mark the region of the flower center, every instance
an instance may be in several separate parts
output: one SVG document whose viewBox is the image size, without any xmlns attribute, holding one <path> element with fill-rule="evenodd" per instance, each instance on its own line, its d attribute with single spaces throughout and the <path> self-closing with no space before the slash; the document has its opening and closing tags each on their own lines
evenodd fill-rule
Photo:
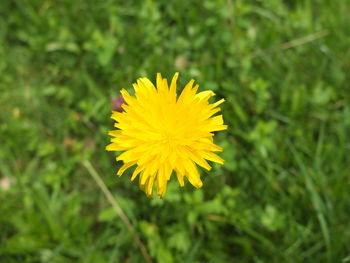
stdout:
<svg viewBox="0 0 350 263">
<path fill-rule="evenodd" d="M 170 148 L 173 148 L 179 145 L 179 141 L 180 142 L 176 135 L 172 132 L 170 131 L 166 131 L 162 134 L 162 138 L 161 140 L 162 144 L 166 145 Z"/>
</svg>

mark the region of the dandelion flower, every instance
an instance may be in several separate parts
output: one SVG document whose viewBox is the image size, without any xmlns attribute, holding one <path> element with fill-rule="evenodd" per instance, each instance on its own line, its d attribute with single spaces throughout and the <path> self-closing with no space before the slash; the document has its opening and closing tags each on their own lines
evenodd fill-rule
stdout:
<svg viewBox="0 0 350 263">
<path fill-rule="evenodd" d="M 213 116 L 221 110 L 217 106 L 224 102 L 224 98 L 212 104 L 207 101 L 216 94 L 210 91 L 197 92 L 199 86 L 194 84 L 194 80 L 190 81 L 185 87 L 179 97 L 177 97 L 176 84 L 178 77 L 178 72 L 174 76 L 169 86 L 167 80 L 157 73 L 156 88 L 148 78 L 140 78 L 133 85 L 135 92 L 135 96 L 131 96 L 125 89 L 120 90 L 125 102 L 122 106 L 123 112 L 113 111 L 111 118 L 116 121 L 114 126 L 119 129 L 108 132 L 112 136 L 111 143 L 105 149 L 109 151 L 123 151 L 115 160 L 124 162 L 117 173 L 118 177 L 122 175 L 126 169 L 136 166 L 131 177 L 131 182 L 139 175 L 139 186 L 148 196 L 152 196 L 154 182 L 157 182 L 157 194 L 163 198 L 166 191 L 167 183 L 174 171 L 176 175 L 180 186 L 184 186 L 184 176 L 194 187 L 199 188 L 203 186 L 197 166 L 198 165 L 209 171 L 211 167 L 206 160 L 221 164 L 225 161 L 213 152 L 222 152 L 222 148 L 213 143 L 214 132 L 228 129 L 223 123 L 222 115 Z"/>
</svg>

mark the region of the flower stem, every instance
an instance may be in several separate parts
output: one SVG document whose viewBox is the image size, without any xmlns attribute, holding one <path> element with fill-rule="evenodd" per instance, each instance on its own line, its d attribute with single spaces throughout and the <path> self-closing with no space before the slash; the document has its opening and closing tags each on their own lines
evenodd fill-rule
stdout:
<svg viewBox="0 0 350 263">
<path fill-rule="evenodd" d="M 129 231 L 132 235 L 134 239 L 136 244 L 140 250 L 143 256 L 147 263 L 152 263 L 152 260 L 145 246 L 141 240 L 135 229 L 132 225 L 130 221 L 120 206 L 115 198 L 111 193 L 99 175 L 90 162 L 90 161 L 86 160 L 82 162 L 82 163 L 92 177 L 100 188 L 111 205 L 117 214 L 126 226 Z"/>
</svg>

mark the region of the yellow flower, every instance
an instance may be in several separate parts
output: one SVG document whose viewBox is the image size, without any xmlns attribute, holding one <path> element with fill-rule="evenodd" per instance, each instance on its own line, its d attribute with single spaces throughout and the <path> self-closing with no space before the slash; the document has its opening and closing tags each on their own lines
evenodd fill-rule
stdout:
<svg viewBox="0 0 350 263">
<path fill-rule="evenodd" d="M 224 160 L 212 152 L 219 152 L 223 149 L 213 143 L 213 132 L 228 129 L 223 123 L 222 115 L 212 116 L 221 110 L 217 106 L 224 102 L 224 98 L 213 104 L 208 103 L 209 98 L 215 95 L 212 91 L 205 91 L 197 93 L 198 85 L 193 86 L 194 79 L 187 84 L 177 99 L 176 86 L 178 72 L 174 75 L 169 88 L 167 80 L 162 78 L 160 73 L 157 73 L 156 88 L 148 78 L 140 78 L 133 85 L 135 92 L 135 97 L 131 96 L 126 90 L 120 90 L 125 102 L 122 106 L 124 112 L 113 112 L 111 118 L 116 121 L 115 126 L 119 130 L 113 130 L 108 133 L 114 137 L 105 149 L 109 151 L 125 151 L 115 159 L 124 163 L 117 173 L 118 177 L 122 175 L 125 170 L 135 165 L 137 166 L 131 177 L 132 182 L 139 173 L 139 186 L 150 198 L 152 194 L 154 181 L 157 180 L 157 192 L 159 196 L 163 197 L 166 191 L 166 186 L 174 170 L 180 185 L 184 187 L 184 178 L 185 176 L 194 187 L 199 188 L 203 185 L 196 164 L 209 171 L 211 167 L 206 160 L 223 164 Z"/>
</svg>

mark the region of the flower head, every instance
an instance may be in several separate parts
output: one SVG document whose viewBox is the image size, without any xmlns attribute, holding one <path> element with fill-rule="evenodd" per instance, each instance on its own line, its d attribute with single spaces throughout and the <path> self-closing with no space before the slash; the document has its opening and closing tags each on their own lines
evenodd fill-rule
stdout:
<svg viewBox="0 0 350 263">
<path fill-rule="evenodd" d="M 112 136 L 111 143 L 105 149 L 109 151 L 124 151 L 115 159 L 124 163 L 117 173 L 118 177 L 122 175 L 125 170 L 135 165 L 136 167 L 131 177 L 132 182 L 140 173 L 139 180 L 140 187 L 148 196 L 152 196 L 153 186 L 156 180 L 158 196 L 163 197 L 166 191 L 167 183 L 170 179 L 173 172 L 175 172 L 180 186 L 184 186 L 184 176 L 195 188 L 200 188 L 203 184 L 197 169 L 198 165 L 209 171 L 211 167 L 206 160 L 222 164 L 224 160 L 212 152 L 219 152 L 223 149 L 213 143 L 213 132 L 228 129 L 223 123 L 222 115 L 212 116 L 221 110 L 217 106 L 224 102 L 224 98 L 212 104 L 207 101 L 216 94 L 210 91 L 197 92 L 199 86 L 194 84 L 194 80 L 190 81 L 185 87 L 179 97 L 177 97 L 176 86 L 178 72 L 174 76 L 169 86 L 167 80 L 162 78 L 160 73 L 157 73 L 156 88 L 148 78 L 140 78 L 133 85 L 135 92 L 135 97 L 130 95 L 126 90 L 120 90 L 125 102 L 122 106 L 124 112 L 113 112 L 111 118 L 116 121 L 114 126 L 119 129 L 108 132 Z"/>
</svg>

